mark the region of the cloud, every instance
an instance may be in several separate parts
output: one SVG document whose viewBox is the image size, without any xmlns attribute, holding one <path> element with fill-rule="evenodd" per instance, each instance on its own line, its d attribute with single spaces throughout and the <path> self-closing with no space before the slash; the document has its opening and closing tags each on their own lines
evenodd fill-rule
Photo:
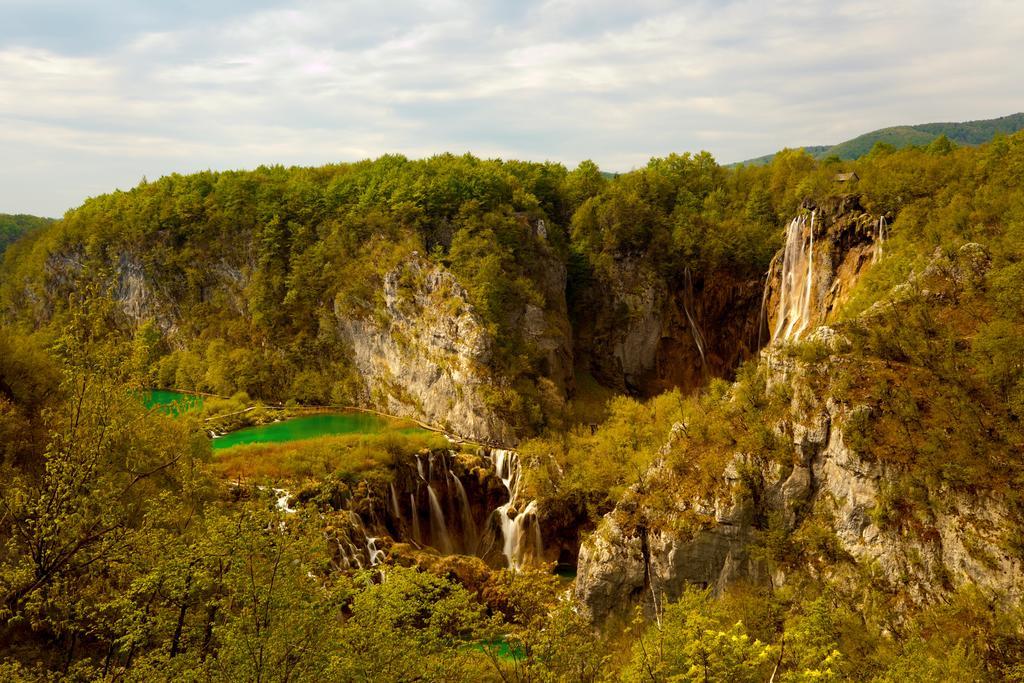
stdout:
<svg viewBox="0 0 1024 683">
<path fill-rule="evenodd" d="M 781 147 L 837 141 L 883 125 L 997 116 L 1022 109 L 1017 86 L 1024 72 L 1020 43 L 1024 18 L 1012 1 L 970 3 L 862 0 L 840 3 L 793 0 L 774 2 L 558 0 L 527 2 L 394 1 L 187 2 L 183 12 L 160 3 L 101 0 L 91 4 L 14 0 L 0 9 L 0 182 L 0 210 L 59 214 L 86 196 L 172 171 L 248 167 L 261 163 L 316 164 L 398 151 L 414 156 L 450 151 L 575 163 L 589 157 L 611 170 L 626 170 L 673 151 L 708 149 L 724 162 L 759 155 Z"/>
</svg>

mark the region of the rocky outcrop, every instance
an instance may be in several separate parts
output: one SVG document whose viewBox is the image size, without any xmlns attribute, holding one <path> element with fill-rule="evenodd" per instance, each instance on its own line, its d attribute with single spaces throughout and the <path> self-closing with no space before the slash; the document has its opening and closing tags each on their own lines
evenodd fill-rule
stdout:
<svg viewBox="0 0 1024 683">
<path fill-rule="evenodd" d="M 619 523 L 614 512 L 603 520 L 598 530 L 581 546 L 574 594 L 583 609 L 592 620 L 599 622 L 613 614 L 621 615 L 633 605 L 642 604 L 649 609 L 660 606 L 663 602 L 677 600 L 688 585 L 720 591 L 737 580 L 758 581 L 768 577 L 764 565 L 751 554 L 752 529 L 749 521 L 728 513 L 714 520 L 714 524 L 686 538 L 665 529 L 649 530 L 643 527 L 628 529 Z M 741 505 L 729 512 L 742 513 L 747 509 Z"/>
<path fill-rule="evenodd" d="M 562 397 L 571 394 L 575 387 L 573 346 L 572 342 L 573 336 L 566 303 L 567 272 L 564 263 L 547 249 L 541 249 L 530 273 L 531 278 L 544 300 L 544 307 L 525 301 L 508 328 L 519 331 L 529 352 L 537 361 L 535 371 L 541 376 L 550 379 Z"/>
<path fill-rule="evenodd" d="M 596 273 L 593 280 L 577 294 L 574 309 L 575 352 L 579 367 L 589 372 L 603 385 L 622 392 L 650 396 L 676 387 L 691 390 L 705 384 L 710 377 L 729 377 L 741 362 L 756 352 L 758 315 L 762 291 L 760 278 L 739 278 L 725 270 L 695 276 L 685 270 L 670 277 L 659 275 L 644 260 L 625 257 L 614 262 L 607 272 Z"/>
<path fill-rule="evenodd" d="M 856 576 L 870 570 L 874 585 L 907 604 L 918 605 L 944 600 L 951 592 L 967 584 L 1012 601 L 1024 600 L 1024 560 L 1013 548 L 1024 524 L 1019 511 L 989 491 L 954 486 L 940 478 L 920 478 L 911 458 L 882 459 L 852 446 L 860 423 L 873 419 L 871 406 L 855 402 L 855 393 L 833 391 L 827 382 L 844 364 L 877 364 L 867 375 L 881 376 L 886 362 L 849 354 L 850 343 L 841 330 L 819 326 L 807 338 L 825 357 L 819 360 L 802 360 L 779 344 L 762 351 L 759 370 L 765 377 L 767 395 L 791 396 L 771 426 L 787 446 L 788 456 L 766 459 L 736 452 L 718 478 L 719 488 L 702 499 L 675 498 L 675 510 L 651 509 L 642 490 L 634 489 L 603 521 L 597 532 L 582 546 L 575 595 L 587 612 L 597 621 L 638 602 L 648 606 L 679 595 L 688 584 L 722 589 L 737 580 L 781 587 L 798 574 L 810 572 L 841 590 L 856 590 Z M 918 295 L 934 306 L 955 302 L 960 293 L 982 284 L 989 259 L 980 247 L 968 243 L 951 260 L 938 253 L 930 265 L 892 293 L 894 299 Z M 763 540 L 770 529 L 772 534 L 826 536 L 832 549 L 828 557 L 794 557 L 772 560 Z M 911 481 L 927 504 L 901 516 L 891 511 L 894 484 Z M 671 469 L 663 465 L 648 472 L 646 487 L 661 483 L 661 490 L 674 491 Z M 853 257 L 840 250 L 838 262 L 856 263 L 872 246 L 852 240 Z M 682 532 L 669 523 L 685 515 L 696 516 L 702 523 Z M 881 315 L 880 304 L 864 313 L 864 324 Z M 685 429 L 673 430 L 673 438 L 685 438 Z"/>
<path fill-rule="evenodd" d="M 885 519 L 886 487 L 907 477 L 905 466 L 873 460 L 848 446 L 847 431 L 852 418 L 867 407 L 804 394 L 794 397 L 790 412 L 794 417 L 791 432 L 796 459 L 791 471 L 764 478 L 774 509 L 814 512 L 829 518 L 840 548 L 859 566 L 874 567 L 881 579 L 912 603 L 934 602 L 961 585 L 974 585 L 1017 601 L 1024 597 L 1024 560 L 1009 550 L 1005 541 L 1007 531 L 1018 527 L 1019 522 L 1004 502 L 987 493 L 956 489 L 940 482 L 920 482 L 928 491 L 929 499 L 937 502 L 907 525 Z M 771 353 L 766 360 L 771 370 L 768 381 L 798 387 L 810 385 L 803 375 L 810 372 L 809 365 Z M 815 332 L 816 339 L 833 347 L 843 340 L 828 327 Z M 801 523 L 798 514 L 789 520 L 795 529 Z"/>
<path fill-rule="evenodd" d="M 157 296 L 145 272 L 141 261 L 133 255 L 126 252 L 120 255 L 115 272 L 114 297 L 129 320 L 136 326 L 152 319 L 164 335 L 172 335 L 176 330 L 176 315 L 173 305 L 164 297 Z"/>
<path fill-rule="evenodd" d="M 109 267 L 109 279 L 105 284 L 110 287 L 111 294 L 129 324 L 134 326 L 152 320 L 164 335 L 171 336 L 177 331 L 178 312 L 172 297 L 160 290 L 146 270 L 141 259 L 134 253 L 123 251 Z M 24 302 L 38 324 L 49 320 L 61 303 L 65 301 L 75 292 L 81 290 L 84 279 L 88 277 L 83 250 L 71 249 L 49 254 L 45 262 L 44 272 L 45 278 L 41 287 L 25 287 Z"/>
<path fill-rule="evenodd" d="M 384 275 L 380 309 L 367 316 L 353 317 L 349 310 L 335 309 L 340 331 L 351 348 L 353 361 L 364 387 L 364 401 L 392 414 L 419 418 L 465 437 L 484 441 L 511 442 L 514 438 L 514 429 L 488 404 L 487 397 L 497 379 L 489 368 L 495 342 L 470 303 L 467 293 L 450 272 L 415 254 Z"/>
<path fill-rule="evenodd" d="M 742 482 L 732 466 L 721 475 L 725 493 L 710 500 L 678 500 L 678 512 L 696 511 L 707 523 L 694 532 L 678 532 L 664 526 L 650 531 L 654 517 L 664 519 L 666 513 L 636 508 L 636 496 L 605 517 L 598 531 L 582 546 L 575 595 L 590 616 L 598 621 L 633 604 L 651 605 L 678 597 L 688 584 L 721 590 L 737 580 L 779 587 L 808 567 L 768 563 L 757 550 L 770 519 L 780 520 L 784 533 L 796 533 L 806 524 L 823 524 L 832 531 L 840 559 L 825 567 L 823 577 L 841 589 L 848 588 L 842 566 L 872 568 L 875 583 L 911 605 L 938 601 L 960 586 L 972 585 L 1014 601 L 1024 599 L 1024 561 L 1006 545 L 1007 531 L 1021 526 L 1013 511 L 996 496 L 927 483 L 929 499 L 943 502 L 909 524 L 892 523 L 883 514 L 889 484 L 907 476 L 905 468 L 868 458 L 849 447 L 846 432 L 852 416 L 865 409 L 808 394 L 807 365 L 771 350 L 764 359 L 770 383 L 796 387 L 787 419 L 775 426 L 791 442 L 792 462 L 758 463 L 743 454 L 736 454 L 733 464 L 745 466 L 746 477 Z M 838 343 L 830 328 L 820 328 L 815 337 L 820 343 Z M 653 480 L 668 474 L 656 470 L 649 474 Z M 642 520 L 626 527 L 622 519 Z"/>
</svg>

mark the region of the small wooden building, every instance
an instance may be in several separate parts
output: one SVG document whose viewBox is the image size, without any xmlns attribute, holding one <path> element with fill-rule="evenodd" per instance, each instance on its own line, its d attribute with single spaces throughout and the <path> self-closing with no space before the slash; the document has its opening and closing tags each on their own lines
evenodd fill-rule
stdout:
<svg viewBox="0 0 1024 683">
<path fill-rule="evenodd" d="M 859 180 L 859 176 L 854 172 L 847 173 L 839 173 L 834 176 L 834 182 L 844 183 L 851 182 Z"/>
</svg>

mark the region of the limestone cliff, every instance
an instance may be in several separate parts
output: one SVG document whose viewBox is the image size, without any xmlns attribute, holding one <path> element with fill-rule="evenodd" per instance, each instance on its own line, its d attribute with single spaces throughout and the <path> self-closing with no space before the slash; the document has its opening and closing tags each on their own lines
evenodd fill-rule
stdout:
<svg viewBox="0 0 1024 683">
<path fill-rule="evenodd" d="M 861 403 L 850 377 L 897 378 L 911 386 L 918 379 L 911 368 L 851 353 L 851 343 L 841 328 L 819 327 L 806 337 L 813 354 L 797 354 L 787 344 L 773 344 L 763 351 L 758 366 L 768 394 L 787 397 L 770 425 L 784 446 L 782 455 L 731 452 L 713 487 L 696 496 L 681 495 L 677 473 L 664 462 L 649 472 L 643 484 L 634 486 L 581 549 L 575 595 L 591 616 L 599 620 L 633 603 L 656 604 L 675 597 L 690 583 L 720 589 L 739 580 L 778 587 L 809 573 L 843 591 L 856 591 L 865 576 L 898 603 L 918 605 L 942 600 L 965 584 L 1015 602 L 1024 598 L 1024 565 L 1014 542 L 1024 525 L 1020 511 L 989 489 L 957 484 L 955 479 L 920 475 L 932 464 L 914 462 L 918 457 L 904 434 L 896 435 L 893 447 L 909 452 L 882 458 L 862 440 L 863 425 L 877 419 L 878 404 Z M 968 243 L 951 260 L 938 253 L 929 267 L 892 293 L 892 302 L 919 296 L 924 306 L 938 307 L 983 282 L 987 259 L 980 247 Z M 859 263 L 872 244 L 851 240 L 851 254 L 839 248 L 837 263 Z M 883 303 L 866 313 L 861 323 L 868 326 L 885 313 Z M 781 537 L 793 544 L 783 556 L 773 554 L 772 544 Z M 681 424 L 665 447 L 668 454 L 677 440 L 690 438 Z M 909 487 L 918 503 L 912 505 L 893 491 Z M 650 495 L 651 489 L 664 493 L 670 504 Z M 812 550 L 793 550 L 813 537 Z"/>
<path fill-rule="evenodd" d="M 382 293 L 383 309 L 370 316 L 353 317 L 349 311 L 336 306 L 335 312 L 341 332 L 351 347 L 353 360 L 364 386 L 366 402 L 392 414 L 415 417 L 446 428 L 465 437 L 484 440 L 509 441 L 514 438 L 513 428 L 486 401 L 495 379 L 488 367 L 493 355 L 494 340 L 469 302 L 468 295 L 452 274 L 415 254 L 385 275 Z"/>
<path fill-rule="evenodd" d="M 614 262 L 609 271 L 595 274 L 593 280 L 578 293 L 574 308 L 575 352 L 579 367 L 589 372 L 603 385 L 622 392 L 650 396 L 675 387 L 691 390 L 703 385 L 711 377 L 729 377 L 739 364 L 757 349 L 757 318 L 762 290 L 760 278 L 741 278 L 723 269 L 695 277 L 687 270 L 668 277 L 657 274 L 645 260 L 625 257 Z"/>
<path fill-rule="evenodd" d="M 473 308 L 469 295 L 452 272 L 414 252 L 405 256 L 375 286 L 376 311 L 357 310 L 338 301 L 333 304 L 335 325 L 328 330 L 345 344 L 363 392 L 354 399 L 393 414 L 411 417 L 446 428 L 456 435 L 487 442 L 514 443 L 521 432 L 514 416 L 500 413 L 498 392 L 512 383 L 496 368 L 494 324 L 487 324 Z M 90 271 L 83 264 L 88 260 L 80 249 L 71 248 L 48 255 L 43 282 L 25 286 L 22 306 L 42 325 L 91 277 L 107 287 L 123 315 L 122 323 L 126 330 L 153 320 L 170 349 L 187 347 L 193 342 L 195 315 L 207 316 L 217 310 L 224 319 L 251 319 L 252 267 L 243 251 L 232 258 L 220 257 L 195 270 L 202 278 L 191 283 L 173 269 L 155 270 L 136 251 L 123 247 Z M 521 336 L 521 345 L 533 363 L 532 378 L 550 380 L 556 394 L 562 398 L 574 388 L 571 334 L 565 303 L 566 271 L 560 259 L 547 253 L 537 262 L 533 280 L 543 299 L 543 307 L 527 301 L 513 308 L 515 316 L 507 326 Z"/>
<path fill-rule="evenodd" d="M 926 497 L 935 503 L 908 522 L 895 523 L 884 515 L 891 484 L 905 478 L 908 469 L 897 464 L 881 462 L 850 447 L 847 430 L 867 407 L 843 403 L 811 393 L 806 374 L 821 371 L 772 349 L 763 360 L 770 383 L 796 388 L 787 417 L 774 427 L 790 442 L 792 462 L 764 462 L 740 452 L 720 476 L 721 490 L 708 498 L 675 500 L 675 511 L 645 509 L 643 492 L 635 488 L 582 547 L 575 595 L 593 618 L 602 619 L 628 605 L 675 599 L 688 584 L 719 589 L 737 581 L 783 586 L 795 572 L 812 571 L 841 590 L 854 589 L 853 575 L 870 569 L 876 585 L 909 604 L 934 603 L 963 585 L 973 585 L 1015 601 L 1024 598 L 1024 562 L 1007 541 L 1022 524 L 1018 514 L 995 495 L 928 481 Z M 793 535 L 824 529 L 834 546 L 834 557 L 805 564 L 772 561 L 765 540 L 774 519 L 773 531 Z M 701 521 L 694 530 L 674 531 L 668 517 L 691 514 Z M 812 338 L 821 343 L 842 344 L 830 328 L 820 328 Z M 652 481 L 673 476 L 663 467 L 648 474 Z"/>
</svg>

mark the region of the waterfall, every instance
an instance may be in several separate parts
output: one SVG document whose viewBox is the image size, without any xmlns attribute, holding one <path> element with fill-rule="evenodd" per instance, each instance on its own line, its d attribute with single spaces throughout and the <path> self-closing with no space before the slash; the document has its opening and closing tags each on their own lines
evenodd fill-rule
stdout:
<svg viewBox="0 0 1024 683">
<path fill-rule="evenodd" d="M 801 314 L 801 324 L 794 334 L 794 337 L 799 337 L 806 328 L 810 319 L 811 311 L 811 301 L 813 284 L 814 268 L 814 223 L 815 215 L 812 211 L 810 230 L 809 247 L 807 254 L 807 263 L 806 294 Z"/>
<path fill-rule="evenodd" d="M 691 273 L 689 267 L 686 267 L 684 272 L 685 286 L 683 301 L 684 312 L 689 323 L 694 341 L 700 355 L 702 368 L 706 365 L 705 351 L 705 342 L 701 332 L 697 325 L 690 311 L 690 302 L 693 296 L 693 289 Z"/>
<path fill-rule="evenodd" d="M 396 526 L 401 520 L 401 515 L 396 491 L 393 482 L 389 482 L 389 492 L 392 512 L 395 523 L 396 521 Z"/>
<path fill-rule="evenodd" d="M 876 263 L 882 258 L 887 229 L 886 219 L 885 219 L 884 215 L 879 217 L 878 226 L 876 232 L 876 239 L 874 252 L 872 258 L 872 263 Z"/>
<path fill-rule="evenodd" d="M 824 287 L 824 283 L 816 281 L 815 235 L 816 211 L 811 211 L 809 222 L 806 213 L 793 218 L 786 231 L 784 247 L 773 259 L 768 272 L 763 295 L 758 337 L 761 346 L 761 330 L 766 324 L 770 296 L 773 287 L 772 274 L 778 266 L 779 274 L 776 320 L 767 342 L 796 340 L 803 336 L 813 322 L 820 305 L 816 298 L 816 287 Z M 876 263 L 882 258 L 888 230 L 885 217 L 880 215 L 875 230 L 872 263 Z M 830 273 L 826 272 L 824 276 L 817 274 L 817 280 L 829 279 Z M 830 262 L 826 251 L 822 257 L 826 265 Z"/>
<path fill-rule="evenodd" d="M 543 544 L 537 500 L 524 500 L 520 485 L 523 478 L 523 470 L 517 452 L 500 449 L 482 453 L 494 468 L 486 475 L 475 468 L 463 470 L 454 466 L 463 457 L 454 452 L 416 455 L 416 470 L 408 460 L 406 472 L 386 484 L 388 490 L 371 486 L 365 495 L 366 509 L 360 514 L 346 500 L 345 523 L 337 525 L 327 536 L 337 549 L 335 562 L 339 569 L 372 568 L 387 561 L 388 552 L 381 547 L 381 538 L 388 538 L 409 543 L 419 548 L 431 546 L 442 555 L 461 553 L 476 555 L 491 563 L 503 564 L 514 571 L 542 558 Z M 483 506 L 475 497 L 494 495 L 494 475 L 501 481 L 507 497 L 504 503 L 490 510 L 487 526 L 483 528 L 474 514 L 474 505 Z M 274 494 L 277 507 L 283 511 L 296 512 L 287 506 L 288 492 L 275 488 Z M 404 517 L 400 497 L 407 494 L 411 521 Z M 424 520 L 428 520 L 429 528 L 423 528 Z M 462 472 L 466 479 L 461 479 L 456 472 Z"/>
<path fill-rule="evenodd" d="M 370 562 L 370 566 L 375 566 L 384 560 L 386 556 L 384 551 L 376 547 L 377 537 L 368 537 L 366 540 L 367 546 L 367 550 Z"/>
<path fill-rule="evenodd" d="M 418 545 L 422 546 L 423 542 L 422 538 L 418 512 L 415 497 L 413 493 L 409 494 L 410 501 L 412 520 L 413 534 L 413 538 Z"/>
<path fill-rule="evenodd" d="M 363 564 L 358 550 L 354 544 L 348 542 L 348 548 L 350 555 L 351 559 L 354 561 L 358 568 L 363 569 Z"/>
<path fill-rule="evenodd" d="M 431 516 L 431 533 L 432 539 L 435 543 L 439 542 L 440 546 L 438 550 L 445 554 L 452 554 L 453 550 L 444 515 L 437 497 L 432 486 L 429 483 L 427 487 Z"/>
<path fill-rule="evenodd" d="M 453 473 L 449 471 L 449 476 L 454 483 L 458 496 L 459 505 L 461 509 L 463 532 L 466 552 L 471 554 L 476 552 L 477 546 L 477 532 L 475 523 L 472 516 L 472 512 L 466 491 L 460 479 Z"/>
<path fill-rule="evenodd" d="M 808 226 L 805 213 L 795 217 L 787 229 L 781 269 L 781 278 L 776 325 L 769 341 L 798 339 L 810 323 L 812 312 L 811 306 L 814 286 L 814 235 L 816 212 L 812 211 L 807 239 L 803 236 Z"/>
<path fill-rule="evenodd" d="M 290 494 L 287 490 L 276 488 L 272 489 L 272 490 L 276 497 L 276 508 L 279 510 L 288 514 L 293 514 L 297 512 L 294 508 L 290 507 L 289 502 Z"/>
<path fill-rule="evenodd" d="M 769 324 L 768 313 L 768 308 L 769 296 L 771 289 L 771 274 L 777 257 L 773 257 L 769 265 L 768 271 L 765 277 L 765 284 L 763 289 L 761 306 L 758 320 L 757 341 L 757 348 L 762 348 L 764 342 L 762 333 L 765 331 Z"/>
<path fill-rule="evenodd" d="M 501 449 L 496 449 L 491 452 L 495 470 L 509 494 L 509 500 L 494 511 L 503 537 L 502 549 L 509 569 L 516 570 L 522 568 L 531 554 L 534 558 L 540 558 L 542 553 L 542 542 L 537 514 L 536 501 L 530 501 L 523 510 L 515 514 L 511 514 L 517 497 L 520 472 L 520 463 L 515 453 Z M 529 533 L 531 525 L 533 533 Z"/>
</svg>

